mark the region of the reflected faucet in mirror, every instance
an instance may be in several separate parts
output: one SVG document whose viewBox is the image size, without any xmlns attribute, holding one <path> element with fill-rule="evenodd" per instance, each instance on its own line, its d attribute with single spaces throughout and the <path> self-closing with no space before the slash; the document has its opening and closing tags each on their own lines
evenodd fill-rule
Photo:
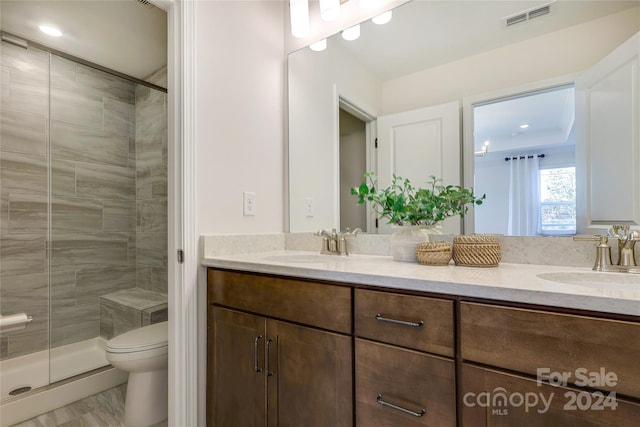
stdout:
<svg viewBox="0 0 640 427">
<path fill-rule="evenodd" d="M 317 232 L 315 235 L 323 237 L 321 250 L 321 254 L 340 255 L 345 256 L 349 256 L 347 237 L 356 237 L 358 233 L 363 232 L 359 227 L 351 231 L 348 227 L 345 232 L 339 232 L 334 227 L 330 232 L 323 229 Z"/>
</svg>

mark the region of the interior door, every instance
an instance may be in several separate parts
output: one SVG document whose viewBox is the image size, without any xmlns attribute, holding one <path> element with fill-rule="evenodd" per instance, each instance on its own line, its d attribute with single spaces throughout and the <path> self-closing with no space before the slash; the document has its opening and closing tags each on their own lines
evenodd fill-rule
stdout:
<svg viewBox="0 0 640 427">
<path fill-rule="evenodd" d="M 640 61 L 640 33 L 638 33 L 576 79 L 576 140 L 578 232 L 587 232 L 589 228 L 617 224 L 640 225 Z"/>
<path fill-rule="evenodd" d="M 414 186 L 423 187 L 431 175 L 441 179 L 443 185 L 461 185 L 461 168 L 460 106 L 458 101 L 449 103 L 378 117 L 378 138 L 377 157 L 379 184 L 382 189 L 389 185 L 393 174 L 410 179 Z M 461 220 L 457 216 L 445 220 L 443 224 L 443 232 L 447 234 L 461 234 Z M 391 229 L 384 219 L 380 219 L 378 233 L 390 233 Z"/>
</svg>

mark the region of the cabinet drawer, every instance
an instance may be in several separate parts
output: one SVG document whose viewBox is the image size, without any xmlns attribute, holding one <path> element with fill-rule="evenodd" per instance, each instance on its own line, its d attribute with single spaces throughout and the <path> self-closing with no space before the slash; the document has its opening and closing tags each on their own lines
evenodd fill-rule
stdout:
<svg viewBox="0 0 640 427">
<path fill-rule="evenodd" d="M 596 384 L 594 388 L 612 391 L 629 396 L 640 397 L 640 365 L 636 356 L 640 353 L 640 324 L 636 323 L 538 311 L 471 303 L 461 303 L 461 352 L 463 359 L 534 375 L 545 374 L 541 369 L 566 375 L 569 384 L 574 383 L 578 374 L 580 382 L 585 374 L 600 373 L 602 369 L 617 376 L 616 385 Z"/>
<path fill-rule="evenodd" d="M 208 274 L 208 302 L 235 308 L 271 317 L 300 323 L 345 333 L 351 333 L 351 289 L 347 287 L 308 282 L 300 280 L 209 269 Z"/>
<path fill-rule="evenodd" d="M 413 427 L 422 426 L 456 426 L 455 371 L 454 361 L 413 351 L 356 338 L 355 346 L 356 372 L 356 425 L 360 427 L 393 426 Z M 380 401 L 414 412 L 414 416 L 397 408 L 381 404 Z M 424 408 L 425 414 L 420 413 Z"/>
<path fill-rule="evenodd" d="M 442 355 L 453 357 L 454 353 L 454 326 L 453 301 L 357 289 L 355 293 L 355 332 L 356 336 L 390 343 L 406 347 Z"/>
<path fill-rule="evenodd" d="M 468 427 L 490 427 L 524 426 L 533 427 L 564 426 L 597 427 L 607 426 L 626 427 L 636 427 L 640 418 L 640 405 L 600 392 L 593 393 L 579 388 L 539 385 L 536 380 L 464 364 L 461 371 L 462 380 L 461 401 L 461 425 Z"/>
</svg>

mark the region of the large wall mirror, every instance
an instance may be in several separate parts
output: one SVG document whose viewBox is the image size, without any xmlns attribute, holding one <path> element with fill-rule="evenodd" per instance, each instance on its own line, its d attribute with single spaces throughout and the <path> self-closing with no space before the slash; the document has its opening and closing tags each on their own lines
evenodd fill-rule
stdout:
<svg viewBox="0 0 640 427">
<path fill-rule="evenodd" d="M 571 180 L 571 166 L 578 181 L 588 182 L 590 171 L 575 159 L 574 147 L 579 136 L 573 123 L 574 81 L 640 30 L 640 6 L 637 1 L 443 1 L 415 0 L 394 8 L 391 21 L 381 26 L 368 20 L 360 25 L 360 38 L 348 42 L 339 33 L 329 38 L 324 50 L 301 49 L 289 55 L 289 203 L 291 232 L 307 232 L 325 228 L 361 227 L 369 232 L 379 232 L 370 213 L 357 210 L 355 198 L 348 198 L 348 188 L 359 184 L 364 170 L 387 174 L 404 170 L 415 181 L 426 181 L 430 174 L 446 178 L 447 184 L 464 184 L 488 193 L 484 207 L 492 213 L 482 212 L 466 221 L 464 232 L 491 232 L 517 235 L 574 233 L 566 218 L 583 216 L 580 203 L 571 209 L 559 195 L 572 189 L 549 196 L 553 206 L 548 206 L 546 231 L 505 231 L 505 221 L 493 224 L 485 218 L 507 218 L 508 205 L 498 201 L 509 191 L 499 186 L 498 174 L 487 173 L 487 164 L 505 169 L 516 163 L 504 158 L 535 156 L 541 170 L 554 169 L 554 175 L 548 178 L 559 188 Z M 443 110 L 455 112 L 451 127 L 459 131 L 435 137 L 436 154 L 401 153 L 397 144 L 383 154 L 375 146 L 381 124 L 404 117 L 399 129 L 415 123 L 415 114 L 430 114 L 439 122 Z M 519 132 L 520 142 L 537 132 L 540 141 L 515 147 L 498 141 Z M 503 116 L 516 111 L 529 111 L 531 119 Z M 482 128 L 495 131 L 494 136 L 481 137 Z M 462 230 L 458 223 L 448 230 Z"/>
</svg>

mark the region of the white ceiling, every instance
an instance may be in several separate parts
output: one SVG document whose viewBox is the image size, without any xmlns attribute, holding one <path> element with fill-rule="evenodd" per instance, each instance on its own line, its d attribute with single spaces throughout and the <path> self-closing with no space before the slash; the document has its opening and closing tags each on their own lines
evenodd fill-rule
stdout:
<svg viewBox="0 0 640 427">
<path fill-rule="evenodd" d="M 596 0 L 559 0 L 555 1 L 505 0 L 414 0 L 393 10 L 393 17 L 390 23 L 380 26 L 367 21 L 362 24 L 360 38 L 352 42 L 344 41 L 338 34 L 329 39 L 329 49 L 332 43 L 338 43 L 360 61 L 366 68 L 385 81 L 500 47 L 638 6 L 640 1 Z M 551 3 L 551 13 L 522 23 L 507 27 L 503 18 Z"/>
<path fill-rule="evenodd" d="M 136 0 L 77 0 L 73 1 L 53 0 L 44 1 L 30 0 L 0 0 L 0 26 L 2 30 L 111 69 L 137 78 L 143 79 L 167 64 L 167 21 L 166 12 L 150 4 L 144 4 Z M 37 28 L 42 24 L 47 24 L 59 28 L 63 33 L 62 37 L 56 38 L 45 35 Z"/>
<path fill-rule="evenodd" d="M 474 145 L 476 151 L 480 151 L 485 141 L 489 141 L 489 153 L 506 151 L 515 152 L 533 147 L 550 146 L 555 146 L 572 142 L 569 137 L 573 127 L 575 116 L 574 87 L 567 87 L 528 95 L 474 107 Z M 522 125 L 529 125 L 525 128 L 521 128 Z"/>
</svg>

